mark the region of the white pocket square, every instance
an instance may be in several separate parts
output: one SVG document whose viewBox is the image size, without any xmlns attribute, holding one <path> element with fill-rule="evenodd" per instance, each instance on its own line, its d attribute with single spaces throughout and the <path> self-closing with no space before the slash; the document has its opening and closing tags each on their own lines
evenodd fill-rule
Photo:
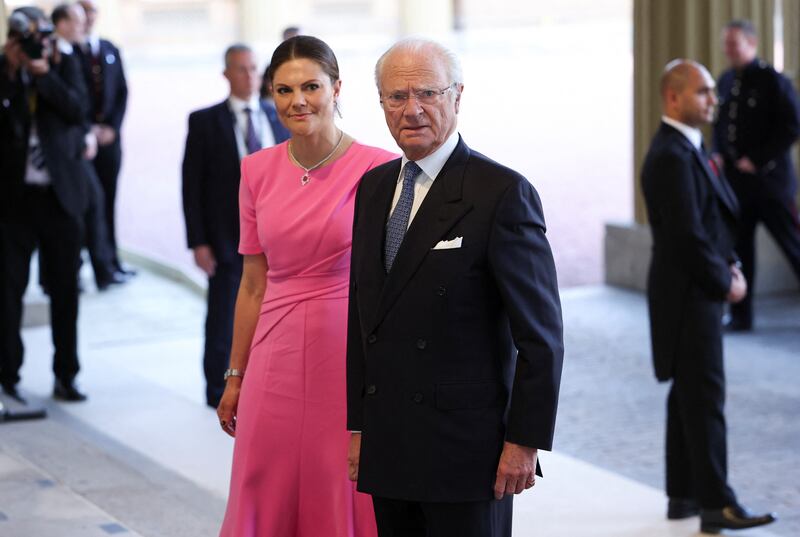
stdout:
<svg viewBox="0 0 800 537">
<path fill-rule="evenodd" d="M 434 246 L 432 250 L 437 250 L 454 249 L 461 248 L 462 246 L 463 237 L 457 237 L 451 240 L 445 240 L 441 241 Z"/>
</svg>

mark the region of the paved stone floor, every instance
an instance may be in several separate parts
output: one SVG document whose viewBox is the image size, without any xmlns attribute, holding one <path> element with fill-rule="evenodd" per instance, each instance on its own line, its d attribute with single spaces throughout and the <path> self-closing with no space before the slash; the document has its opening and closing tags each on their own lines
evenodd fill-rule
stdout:
<svg viewBox="0 0 800 537">
<path fill-rule="evenodd" d="M 73 406 L 51 401 L 50 336 L 48 327 L 29 328 L 23 332 L 27 350 L 21 386 L 25 395 L 49 408 L 49 420 L 0 424 L 0 536 L 5 537 L 79 537 L 118 533 L 151 537 L 213 537 L 219 527 L 227 491 L 232 442 L 219 431 L 213 411 L 203 404 L 200 358 L 203 301 L 196 293 L 145 270 L 130 284 L 99 294 L 88 289 L 82 299 L 80 323 L 82 370 L 79 383 L 91 394 L 88 402 Z M 515 500 L 515 535 L 525 537 L 687 537 L 696 535 L 697 519 L 668 524 L 663 518 L 665 501 L 661 492 L 663 415 L 666 386 L 655 383 L 650 368 L 643 296 L 609 287 L 574 288 L 563 292 L 567 352 L 554 453 L 541 454 L 547 477 L 530 493 Z M 800 296 L 759 300 L 759 323 L 755 333 L 726 339 L 732 481 L 744 502 L 754 507 L 776 509 L 782 519 L 766 531 L 740 532 L 739 537 L 800 536 L 800 490 L 796 480 L 800 441 L 796 418 L 800 405 L 796 351 L 800 338 Z"/>
<path fill-rule="evenodd" d="M 663 451 L 666 395 L 669 384 L 656 384 L 650 361 L 646 305 L 641 294 L 607 288 L 572 289 L 563 295 L 565 324 L 566 358 L 554 449 L 658 488 L 664 488 Z M 742 503 L 757 509 L 770 509 L 779 512 L 780 522 L 770 530 L 785 537 L 797 537 L 800 533 L 800 429 L 798 422 L 800 406 L 800 295 L 760 299 L 758 303 L 758 317 L 755 332 L 743 335 L 727 335 L 725 341 L 725 360 L 727 383 L 727 412 L 730 479 Z"/>
</svg>

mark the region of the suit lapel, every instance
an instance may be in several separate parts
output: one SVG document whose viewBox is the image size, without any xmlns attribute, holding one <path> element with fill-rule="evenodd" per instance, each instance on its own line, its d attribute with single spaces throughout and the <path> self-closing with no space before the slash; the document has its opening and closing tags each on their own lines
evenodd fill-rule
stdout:
<svg viewBox="0 0 800 537">
<path fill-rule="evenodd" d="M 708 180 L 725 207 L 734 215 L 738 215 L 738 204 L 735 197 L 727 185 L 727 182 L 723 175 L 717 176 L 711 168 L 704 155 L 699 151 L 692 147 L 693 153 L 695 159 L 701 167 Z"/>
<path fill-rule="evenodd" d="M 464 171 L 470 152 L 463 140 L 459 139 L 458 145 L 437 177 L 414 218 L 403 240 L 391 270 L 386 279 L 370 329 L 375 328 L 385 316 L 433 246 L 470 210 L 472 206 L 462 201 L 462 191 Z M 383 270 L 383 236 L 385 232 L 385 226 L 381 226 L 379 247 L 375 249 L 375 243 L 371 244 L 372 252 L 377 251 L 381 270 Z M 381 223 L 385 224 L 389 209 L 388 203 L 383 209 Z M 392 186 L 396 186 L 396 181 L 400 170 L 398 165 Z"/>
<path fill-rule="evenodd" d="M 377 309 L 382 290 L 385 284 L 386 276 L 383 264 L 383 249 L 385 224 L 399 175 L 401 159 L 397 159 L 391 163 L 381 177 L 377 178 L 376 186 L 372 191 L 367 193 L 364 198 L 359 200 L 359 205 L 364 209 L 359 211 L 359 238 L 361 246 L 362 257 L 358 262 L 361 266 L 359 272 L 359 295 L 360 309 L 364 312 L 362 316 L 364 324 L 371 323 Z"/>
<path fill-rule="evenodd" d="M 705 156 L 696 148 L 692 144 L 682 133 L 672 126 L 662 122 L 661 127 L 665 132 L 675 140 L 689 149 L 693 155 L 693 157 L 702 170 L 707 180 L 725 208 L 734 216 L 738 215 L 738 203 L 735 196 L 727 185 L 727 181 L 722 175 L 718 176 L 713 172 Z"/>
<path fill-rule="evenodd" d="M 225 149 L 237 162 L 240 160 L 239 152 L 234 132 L 235 127 L 234 115 L 229 106 L 227 101 L 224 101 L 217 106 L 217 120 L 219 124 L 219 130 L 224 141 Z"/>
</svg>

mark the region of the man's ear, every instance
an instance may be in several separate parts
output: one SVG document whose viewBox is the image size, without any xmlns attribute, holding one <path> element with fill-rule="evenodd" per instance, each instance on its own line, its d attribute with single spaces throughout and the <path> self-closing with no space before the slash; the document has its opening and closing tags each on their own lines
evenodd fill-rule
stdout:
<svg viewBox="0 0 800 537">
<path fill-rule="evenodd" d="M 455 89 L 456 93 L 455 102 L 455 111 L 457 115 L 460 109 L 460 101 L 464 86 L 463 84 L 457 84 Z"/>
</svg>

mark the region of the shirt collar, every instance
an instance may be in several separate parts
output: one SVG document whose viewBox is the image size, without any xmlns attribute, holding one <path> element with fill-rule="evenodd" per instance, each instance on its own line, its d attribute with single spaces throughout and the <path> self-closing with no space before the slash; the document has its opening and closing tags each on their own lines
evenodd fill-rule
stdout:
<svg viewBox="0 0 800 537">
<path fill-rule="evenodd" d="M 73 45 L 64 38 L 62 36 L 58 36 L 56 40 L 56 45 L 59 51 L 63 54 L 68 54 L 66 55 L 72 54 L 74 50 Z"/>
<path fill-rule="evenodd" d="M 86 43 L 88 46 L 91 53 L 95 55 L 99 53 L 100 43 L 99 35 L 96 33 L 91 33 L 86 39 Z"/>
<path fill-rule="evenodd" d="M 455 149 L 458 143 L 459 137 L 458 131 L 454 130 L 444 143 L 431 154 L 415 162 L 420 168 L 431 180 L 435 180 L 438 175 Z M 404 154 L 401 163 L 401 170 L 409 160 Z M 401 180 L 402 173 L 398 179 Z"/>
<path fill-rule="evenodd" d="M 679 131 L 692 145 L 695 149 L 700 150 L 702 143 L 702 132 L 698 129 L 687 125 L 666 116 L 662 116 L 662 121 Z"/>
<path fill-rule="evenodd" d="M 230 95 L 228 101 L 231 108 L 235 113 L 239 113 L 243 112 L 245 108 L 250 108 L 251 111 L 256 111 L 260 110 L 260 103 L 257 95 L 254 95 L 248 102 L 232 95 Z"/>
</svg>

